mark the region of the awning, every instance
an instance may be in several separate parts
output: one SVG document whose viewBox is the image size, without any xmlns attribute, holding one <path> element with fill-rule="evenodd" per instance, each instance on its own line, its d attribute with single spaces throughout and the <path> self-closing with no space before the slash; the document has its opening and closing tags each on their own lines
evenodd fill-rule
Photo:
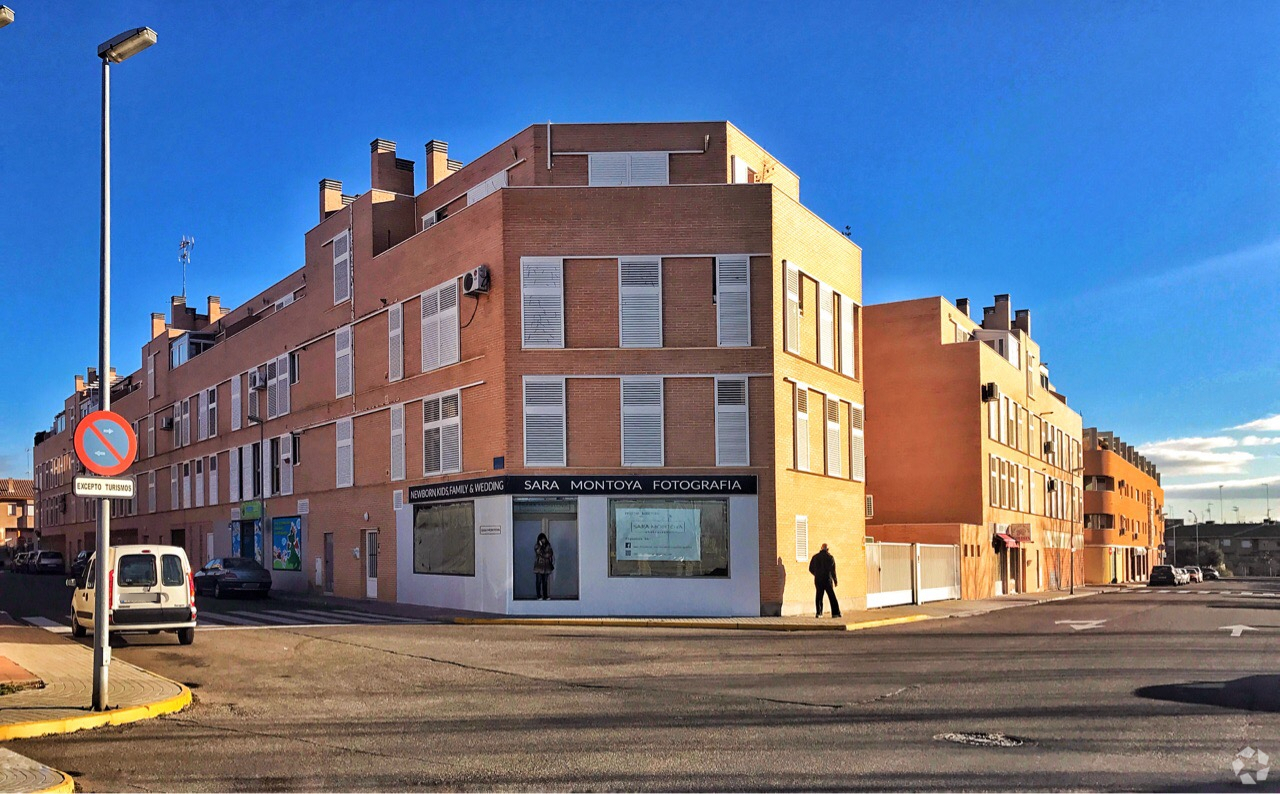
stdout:
<svg viewBox="0 0 1280 794">
<path fill-rule="evenodd" d="M 1019 542 L 1008 534 L 1002 533 L 997 533 L 996 537 L 1002 540 L 1006 547 L 1013 548 L 1019 547 Z"/>
</svg>

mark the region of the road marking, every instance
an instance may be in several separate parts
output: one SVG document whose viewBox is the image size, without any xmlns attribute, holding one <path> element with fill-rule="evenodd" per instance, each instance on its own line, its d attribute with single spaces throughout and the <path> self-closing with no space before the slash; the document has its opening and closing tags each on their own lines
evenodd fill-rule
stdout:
<svg viewBox="0 0 1280 794">
<path fill-rule="evenodd" d="M 416 619 L 402 616 L 382 615 L 378 615 L 343 609 L 334 609 L 332 613 L 348 615 L 352 617 L 367 620 L 374 620 L 386 622 L 403 623 L 414 623 L 421 622 Z"/>
<path fill-rule="evenodd" d="M 1219 630 L 1229 630 L 1233 633 L 1229 636 L 1237 638 L 1243 636 L 1243 631 L 1259 631 L 1256 628 L 1244 625 L 1238 624 L 1236 625 L 1219 627 Z"/>
<path fill-rule="evenodd" d="M 221 622 L 238 625 L 259 625 L 261 624 L 237 616 L 225 613 L 219 613 L 210 615 L 201 615 L 199 620 L 207 620 Z"/>
<path fill-rule="evenodd" d="M 1061 620 L 1055 621 L 1055 625 L 1065 624 L 1070 625 L 1074 630 L 1078 631 L 1098 628 L 1108 621 L 1106 619 L 1098 620 Z"/>
<path fill-rule="evenodd" d="M 253 613 L 266 619 L 270 616 L 276 616 L 290 622 L 307 621 L 308 617 L 301 615 L 296 612 L 291 612 L 272 610 L 263 610 Z M 347 622 L 343 619 L 329 616 L 324 618 L 324 622 L 336 623 Z M 309 621 L 314 623 L 318 619 L 313 617 Z"/>
<path fill-rule="evenodd" d="M 44 629 L 56 634 L 70 634 L 71 630 L 70 626 L 42 617 L 36 616 L 34 617 L 26 617 L 20 618 L 25 622 L 37 627 Z"/>
</svg>

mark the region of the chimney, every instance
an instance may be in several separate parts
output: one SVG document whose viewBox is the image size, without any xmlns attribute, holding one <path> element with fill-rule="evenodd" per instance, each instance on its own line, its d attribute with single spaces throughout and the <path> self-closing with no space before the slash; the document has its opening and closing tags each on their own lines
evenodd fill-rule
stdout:
<svg viewBox="0 0 1280 794">
<path fill-rule="evenodd" d="M 1002 330 L 1007 331 L 1011 329 L 1011 311 L 1009 294 L 997 294 L 995 298 L 995 307 L 984 307 L 983 327 L 989 330 Z"/>
<path fill-rule="evenodd" d="M 342 195 L 342 181 L 327 179 L 322 179 L 319 184 L 319 198 L 320 220 L 322 221 L 334 212 L 340 210 L 345 206 Z"/>
<path fill-rule="evenodd" d="M 427 182 L 426 187 L 429 188 L 440 182 L 450 174 L 447 142 L 436 140 L 431 140 L 426 144 Z"/>
<path fill-rule="evenodd" d="M 164 313 L 152 313 L 151 318 L 152 339 L 160 335 L 165 333 L 167 326 Z"/>
<path fill-rule="evenodd" d="M 79 393 L 85 390 L 86 385 L 84 377 L 78 374 L 74 377 L 75 387 L 75 393 Z"/>
<path fill-rule="evenodd" d="M 959 298 L 955 300 L 955 307 L 967 317 L 970 317 L 970 303 L 968 298 Z"/>
<path fill-rule="evenodd" d="M 118 378 L 115 367 L 109 367 L 108 384 L 113 385 L 117 382 Z"/>
<path fill-rule="evenodd" d="M 97 369 L 94 367 L 87 367 L 87 385 L 91 388 L 97 384 L 98 377 L 97 376 Z"/>
<path fill-rule="evenodd" d="M 207 315 L 209 323 L 216 322 L 227 313 L 221 308 L 219 296 L 208 296 L 207 301 Z"/>
<path fill-rule="evenodd" d="M 371 185 L 373 189 L 386 191 L 406 195 L 414 195 L 414 163 L 409 160 L 404 160 L 396 157 L 396 146 L 395 142 L 379 138 L 371 142 Z"/>
<path fill-rule="evenodd" d="M 1013 327 L 1020 330 L 1029 338 L 1031 337 L 1031 323 L 1030 310 L 1026 309 L 1016 310 Z"/>
</svg>

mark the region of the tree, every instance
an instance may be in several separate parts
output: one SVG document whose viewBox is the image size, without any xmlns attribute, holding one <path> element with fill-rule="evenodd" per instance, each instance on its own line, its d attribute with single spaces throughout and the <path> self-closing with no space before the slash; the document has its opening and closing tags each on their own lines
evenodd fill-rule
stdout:
<svg viewBox="0 0 1280 794">
<path fill-rule="evenodd" d="M 1182 548 L 1177 551 L 1176 560 L 1176 566 L 1195 565 L 1218 568 L 1222 567 L 1224 563 L 1224 557 L 1220 548 L 1213 544 L 1202 542 L 1195 548 Z"/>
</svg>

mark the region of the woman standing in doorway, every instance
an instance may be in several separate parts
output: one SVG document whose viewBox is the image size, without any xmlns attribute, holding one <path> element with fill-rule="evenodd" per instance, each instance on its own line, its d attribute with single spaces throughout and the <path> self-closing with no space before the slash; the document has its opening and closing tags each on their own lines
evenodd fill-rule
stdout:
<svg viewBox="0 0 1280 794">
<path fill-rule="evenodd" d="M 536 582 L 536 596 L 538 600 L 549 600 L 549 576 L 554 570 L 554 551 L 545 533 L 540 533 L 535 544 L 535 553 L 534 570 Z"/>
</svg>

